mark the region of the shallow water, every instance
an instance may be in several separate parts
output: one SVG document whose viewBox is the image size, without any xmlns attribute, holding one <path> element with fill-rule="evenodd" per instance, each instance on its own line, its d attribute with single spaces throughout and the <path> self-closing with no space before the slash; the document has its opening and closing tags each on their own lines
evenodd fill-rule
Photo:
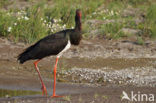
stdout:
<svg viewBox="0 0 156 103">
<path fill-rule="evenodd" d="M 7 97 L 21 96 L 35 95 L 41 95 L 42 93 L 43 92 L 35 91 L 21 90 L 10 90 L 4 89 L 0 89 L 0 97 L 5 97 L 9 98 Z"/>
</svg>

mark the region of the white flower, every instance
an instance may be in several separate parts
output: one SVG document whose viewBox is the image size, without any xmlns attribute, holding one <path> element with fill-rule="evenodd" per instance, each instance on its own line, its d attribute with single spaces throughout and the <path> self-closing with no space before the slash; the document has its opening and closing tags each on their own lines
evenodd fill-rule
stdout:
<svg viewBox="0 0 156 103">
<path fill-rule="evenodd" d="M 44 20 L 44 23 L 46 23 L 46 20 Z"/>
<path fill-rule="evenodd" d="M 114 15 L 114 13 L 111 9 L 111 15 Z"/>
<path fill-rule="evenodd" d="M 10 16 L 10 13 L 8 11 L 7 15 Z"/>
<path fill-rule="evenodd" d="M 51 25 L 48 25 L 48 28 L 51 28 Z"/>
<path fill-rule="evenodd" d="M 21 15 L 21 12 L 17 12 L 18 15 Z"/>
<path fill-rule="evenodd" d="M 97 12 L 93 12 L 93 15 L 97 14 L 95 13 Z"/>
<path fill-rule="evenodd" d="M 57 21 L 61 22 L 61 19 L 60 19 Z"/>
<path fill-rule="evenodd" d="M 73 25 L 71 28 L 74 29 Z"/>
<path fill-rule="evenodd" d="M 66 27 L 66 24 L 65 24 L 62 26 Z"/>
<path fill-rule="evenodd" d="M 25 20 L 29 20 L 29 19 L 26 15 L 24 18 Z"/>
<path fill-rule="evenodd" d="M 117 15 L 120 13 L 116 12 L 116 16 Z"/>
<path fill-rule="evenodd" d="M 25 16 L 26 12 L 22 10 L 18 13 L 20 14 L 24 14 Z"/>
<path fill-rule="evenodd" d="M 14 23 L 15 27 L 17 24 L 18 23 Z"/>
<path fill-rule="evenodd" d="M 65 23 L 63 26 L 63 29 L 67 28 L 66 27 Z"/>
<path fill-rule="evenodd" d="M 43 18 L 40 19 L 43 21 Z"/>
<path fill-rule="evenodd" d="M 107 17 L 103 17 L 104 21 L 106 18 Z"/>
<path fill-rule="evenodd" d="M 53 32 L 53 29 L 51 29 L 51 32 Z"/>
<path fill-rule="evenodd" d="M 20 20 L 22 18 L 19 17 L 16 19 Z"/>
<path fill-rule="evenodd" d="M 56 21 L 58 20 L 54 19 L 54 23 L 58 22 Z"/>
<path fill-rule="evenodd" d="M 12 28 L 13 27 L 8 27 L 8 32 L 11 32 Z"/>
</svg>

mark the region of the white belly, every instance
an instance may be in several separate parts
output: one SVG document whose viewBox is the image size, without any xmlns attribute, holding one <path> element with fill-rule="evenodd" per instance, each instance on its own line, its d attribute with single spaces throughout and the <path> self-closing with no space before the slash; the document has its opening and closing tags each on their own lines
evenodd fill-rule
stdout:
<svg viewBox="0 0 156 103">
<path fill-rule="evenodd" d="M 68 50 L 71 46 L 70 40 L 68 40 L 68 42 L 65 48 L 58 54 L 57 55 L 58 59 L 61 55 L 62 56 L 63 53 Z"/>
</svg>

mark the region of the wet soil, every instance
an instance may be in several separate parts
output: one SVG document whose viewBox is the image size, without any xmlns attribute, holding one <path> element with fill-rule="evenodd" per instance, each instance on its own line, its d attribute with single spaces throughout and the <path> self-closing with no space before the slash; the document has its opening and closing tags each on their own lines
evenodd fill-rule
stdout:
<svg viewBox="0 0 156 103">
<path fill-rule="evenodd" d="M 128 85 L 126 86 L 111 85 L 103 86 L 92 86 L 84 84 L 80 84 L 64 83 L 57 83 L 56 93 L 59 95 L 63 95 L 65 97 L 61 98 L 50 98 L 50 95 L 52 95 L 52 81 L 49 79 L 44 79 L 45 84 L 46 84 L 49 96 L 48 97 L 42 96 L 41 97 L 40 88 L 40 84 L 37 78 L 28 76 L 29 77 L 22 77 L 9 76 L 5 77 L 0 77 L 0 81 L 4 81 L 2 82 L 0 82 L 0 88 L 12 90 L 18 90 L 35 91 L 39 93 L 34 94 L 31 92 L 27 92 L 27 94 L 21 95 L 17 94 L 17 95 L 13 97 L 9 94 L 4 95 L 6 96 L 0 98 L 0 103 L 45 103 L 90 103 L 94 102 L 103 103 L 129 103 L 129 101 L 125 100 L 121 101 L 122 91 L 124 91 L 130 95 L 132 90 L 135 94 L 139 94 L 137 93 L 140 92 L 140 94 L 148 94 L 146 95 L 152 94 L 156 95 L 156 88 L 152 87 L 137 87 Z M 6 91 L 1 91 L 1 93 L 4 93 Z M 150 103 L 148 102 L 140 102 L 143 103 Z"/>
<path fill-rule="evenodd" d="M 103 67 L 107 67 L 118 70 L 121 69 L 123 69 L 131 67 L 141 67 L 152 66 L 156 65 L 151 62 L 156 61 L 156 58 L 137 58 L 133 59 L 127 58 L 103 58 L 99 57 L 97 58 L 92 59 L 86 58 L 74 58 L 70 59 L 64 58 L 63 59 L 60 63 L 61 67 L 62 66 L 65 64 L 68 66 L 65 68 L 71 68 L 75 66 L 76 67 L 83 68 L 87 68 L 98 69 Z"/>
<path fill-rule="evenodd" d="M 154 74 L 156 73 L 156 41 L 147 41 L 147 45 L 139 45 L 132 42 L 122 42 L 126 40 L 113 41 L 103 40 L 83 40 L 79 47 L 73 47 L 60 58 L 58 66 L 57 85 L 57 94 L 66 95 L 62 98 L 52 99 L 50 98 L 42 97 L 40 93 L 40 84 L 32 60 L 27 62 L 22 65 L 17 62 L 17 58 L 18 54 L 22 52 L 30 44 L 19 43 L 15 43 L 3 38 L 0 38 L 0 88 L 6 90 L 19 90 L 36 91 L 40 94 L 35 94 L 35 95 L 30 92 L 24 96 L 20 95 L 13 96 L 13 97 L 9 94 L 0 99 L 0 103 L 8 103 L 10 100 L 10 103 L 57 103 L 55 102 L 62 103 L 95 103 L 93 102 L 102 103 L 128 103 L 128 101 L 121 101 L 121 96 L 123 90 L 129 93 L 132 91 L 136 92 L 147 93 L 156 94 L 156 90 L 155 86 L 156 82 L 156 78 Z M 39 64 L 39 67 L 43 78 L 48 90 L 49 95 L 53 94 L 52 93 L 53 67 L 54 67 L 55 57 L 44 58 Z M 126 81 L 133 81 L 127 83 Z M 141 79 L 144 83 L 140 82 Z M 117 80 L 119 82 L 113 82 Z M 94 79 L 98 78 L 98 80 Z"/>
</svg>

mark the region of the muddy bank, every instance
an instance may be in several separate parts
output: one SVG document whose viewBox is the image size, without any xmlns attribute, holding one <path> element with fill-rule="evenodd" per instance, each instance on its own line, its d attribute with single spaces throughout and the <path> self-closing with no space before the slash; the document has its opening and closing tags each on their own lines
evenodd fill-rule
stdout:
<svg viewBox="0 0 156 103">
<path fill-rule="evenodd" d="M 146 87 L 139 87 L 128 85 L 124 86 L 114 85 L 99 86 L 94 86 L 83 84 L 79 84 L 63 83 L 59 83 L 57 82 L 56 94 L 64 96 L 61 98 L 50 98 L 50 97 L 52 94 L 52 83 L 53 83 L 50 79 L 44 78 L 44 81 L 47 87 L 48 92 L 49 96 L 48 97 L 42 96 L 41 97 L 41 93 L 31 95 L 33 94 L 30 92 L 23 96 L 19 95 L 17 95 L 13 97 L 9 94 L 5 95 L 5 96 L 0 98 L 0 103 L 57 103 L 55 102 L 62 103 L 90 103 L 94 102 L 101 103 L 126 103 L 131 101 L 125 100 L 121 101 L 122 95 L 123 95 L 122 92 L 125 91 L 130 97 L 132 90 L 137 96 L 139 91 L 140 94 L 147 94 L 147 95 L 151 94 L 156 95 L 156 88 L 150 87 L 144 86 Z M 41 87 L 38 79 L 37 78 L 28 76 L 29 77 L 21 77 L 10 76 L 6 77 L 0 77 L 0 81 L 4 81 L 2 82 L 0 82 L 0 88 L 10 90 L 26 90 L 39 92 Z M 148 103 L 148 101 L 143 101 L 140 103 Z M 1 93 L 5 92 L 6 91 L 1 91 Z M 135 102 L 136 101 L 132 102 L 135 103 Z"/>
<path fill-rule="evenodd" d="M 96 102 L 101 103 L 121 103 L 121 96 L 123 90 L 129 93 L 132 91 L 144 93 L 149 93 L 156 94 L 155 90 L 156 82 L 156 46 L 155 48 L 156 42 L 154 41 L 149 41 L 143 45 L 139 45 L 132 42 L 126 42 L 122 40 L 114 41 L 102 40 L 83 40 L 79 47 L 73 47 L 60 58 L 57 71 L 57 94 L 64 95 L 66 96 L 64 98 L 50 99 L 51 98 L 41 97 L 41 93 L 31 95 L 31 93 L 24 96 L 18 95 L 13 97 L 9 96 L 3 96 L 6 98 L 0 98 L 0 103 L 37 103 L 54 103 L 58 102 L 69 103 L 92 103 Z M 10 90 L 22 90 L 35 91 L 39 92 L 41 87 L 38 78 L 37 74 L 34 68 L 33 61 L 29 61 L 22 65 L 17 62 L 17 58 L 18 54 L 22 52 L 29 45 L 22 43 L 15 43 L 5 39 L 0 38 L 0 43 L 0 82 L 0 88 Z M 48 89 L 49 97 L 52 93 L 53 75 L 53 70 L 55 59 L 55 57 L 49 57 L 44 59 L 39 63 L 39 67 L 44 81 Z M 122 101 L 122 103 L 126 103 L 129 101 Z"/>
<path fill-rule="evenodd" d="M 156 90 L 155 88 L 143 87 L 125 86 L 120 86 L 122 87 L 115 86 L 95 87 L 90 90 L 91 91 L 87 91 L 88 89 L 88 87 L 80 87 L 82 86 L 78 87 L 81 93 L 75 94 L 71 94 L 69 93 L 65 94 L 64 93 L 64 97 L 60 98 L 50 98 L 50 96 L 46 97 L 44 97 L 40 95 L 32 95 L 34 96 L 28 95 L 24 96 L 20 96 L 5 98 L 0 98 L 0 103 L 35 103 L 70 103 L 127 103 L 131 102 L 133 103 L 137 103 L 137 101 L 135 101 L 121 100 L 123 94 L 121 93 L 124 91 L 125 91 L 131 99 L 131 93 L 133 92 L 137 95 L 136 98 L 138 97 L 138 93 L 141 94 L 145 94 L 150 95 L 148 94 L 156 95 Z M 75 86 L 74 88 L 70 88 L 70 85 L 69 87 L 70 91 L 74 91 L 75 90 Z M 141 101 L 141 103 L 149 103 L 149 101 Z M 61 91 L 63 91 L 66 89 L 61 89 L 60 87 Z M 154 103 L 155 103 L 155 101 L 151 102 Z M 83 93 L 81 92 L 83 89 Z M 63 94 L 59 94 L 62 95 L 63 95 Z"/>
<path fill-rule="evenodd" d="M 80 58 L 92 58 L 90 59 L 97 58 L 118 58 L 156 58 L 156 41 L 150 41 L 147 40 L 144 45 L 139 45 L 131 40 L 101 40 L 97 39 L 99 40 L 94 39 L 96 40 L 82 40 L 81 44 L 77 47 L 74 46 L 63 55 L 63 57 L 67 58 L 71 58 L 75 57 Z M 31 44 L 27 45 L 23 43 L 16 43 L 9 41 L 6 39 L 4 39 L 0 38 L 0 44 L 1 42 L 0 49 L 1 49 L 0 54 L 0 58 L 3 59 L 16 60 L 17 57 L 19 53 L 21 53 L 26 47 L 31 46 L 29 45 Z"/>
<path fill-rule="evenodd" d="M 156 62 L 155 64 L 156 59 L 152 58 L 144 58 L 122 59 L 124 58 L 119 59 L 103 58 L 105 59 L 100 58 L 94 59 L 87 59 L 75 58 L 71 59 L 65 58 L 61 58 L 58 65 L 57 74 L 57 81 L 61 82 L 80 83 L 86 83 L 98 85 L 105 85 L 112 84 L 125 85 L 146 86 L 150 86 L 155 87 L 156 85 L 156 81 L 155 83 L 156 78 L 155 73 L 156 75 Z M 35 70 L 32 61 L 27 62 L 23 65 L 18 64 L 16 61 L 10 61 L 2 59 L 0 62 L 1 69 L 0 75 L 4 77 L 11 76 L 20 77 L 18 78 L 28 77 L 37 78 L 38 75 Z M 53 79 L 53 70 L 55 59 L 50 58 L 49 62 L 46 59 L 42 60 L 39 66 L 42 76 L 45 78 Z"/>
<path fill-rule="evenodd" d="M 83 83 L 98 84 L 103 85 L 112 84 L 125 85 L 150 86 L 154 87 L 156 83 L 155 82 L 156 77 L 154 75 L 156 68 L 156 60 L 155 56 L 156 52 L 156 46 L 155 48 L 156 42 L 154 41 L 148 41 L 143 45 L 139 45 L 131 41 L 121 40 L 113 41 L 103 40 L 98 40 L 83 40 L 79 47 L 73 47 L 60 58 L 57 71 L 58 72 L 57 76 L 57 80 L 60 82 Z M 37 77 L 37 73 L 34 69 L 33 61 L 28 61 L 22 65 L 17 62 L 17 57 L 25 48 L 29 46 L 23 43 L 15 43 L 5 39 L 0 38 L 0 50 L 1 48 L 0 55 L 0 64 L 1 76 L 5 76 L 7 75 L 24 77 L 33 76 Z M 51 56 L 43 59 L 39 64 L 39 67 L 42 75 L 46 78 L 53 78 L 53 70 L 55 59 L 56 58 Z M 106 56 L 107 53 L 110 56 Z M 135 54 L 133 56 L 130 54 Z M 100 55 L 97 53 L 100 52 Z"/>
</svg>

